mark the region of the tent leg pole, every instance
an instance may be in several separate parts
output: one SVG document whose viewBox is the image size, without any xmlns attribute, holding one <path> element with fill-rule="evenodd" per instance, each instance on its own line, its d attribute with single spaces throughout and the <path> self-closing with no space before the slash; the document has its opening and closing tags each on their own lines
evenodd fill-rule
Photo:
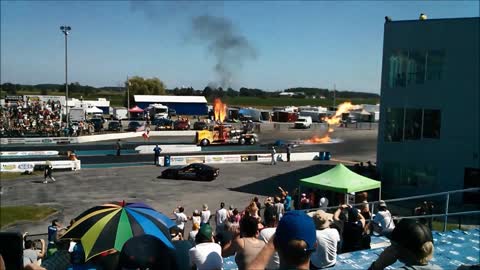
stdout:
<svg viewBox="0 0 480 270">
<path fill-rule="evenodd" d="M 381 187 L 380 185 L 379 192 L 379 200 L 381 200 Z"/>
</svg>

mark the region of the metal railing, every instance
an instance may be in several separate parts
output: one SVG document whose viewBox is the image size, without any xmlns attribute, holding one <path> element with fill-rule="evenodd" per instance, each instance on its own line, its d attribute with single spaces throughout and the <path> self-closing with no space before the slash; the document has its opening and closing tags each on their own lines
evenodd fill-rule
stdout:
<svg viewBox="0 0 480 270">
<path fill-rule="evenodd" d="M 405 219 L 430 218 L 439 217 L 443 217 L 443 231 L 447 231 L 448 217 L 450 216 L 454 216 L 475 215 L 480 214 L 480 210 L 469 211 L 465 211 L 450 213 L 449 210 L 450 196 L 451 194 L 473 192 L 480 192 L 480 188 L 469 188 L 467 189 L 456 190 L 450 191 L 442 192 L 420 195 L 398 198 L 394 199 L 382 200 L 386 203 L 400 202 L 410 200 L 443 196 L 445 196 L 445 212 L 440 214 L 419 215 L 405 216 L 400 216 L 392 217 L 396 220 Z M 330 210 L 337 209 L 339 206 L 330 206 L 332 207 L 320 208 L 315 208 L 305 209 L 306 212 L 310 212 L 318 210 Z M 373 207 L 370 208 L 372 213 L 374 212 L 374 206 L 380 203 L 378 201 L 375 201 L 367 203 Z M 358 203 L 349 205 L 353 206 L 360 206 L 365 204 L 363 203 Z"/>
</svg>

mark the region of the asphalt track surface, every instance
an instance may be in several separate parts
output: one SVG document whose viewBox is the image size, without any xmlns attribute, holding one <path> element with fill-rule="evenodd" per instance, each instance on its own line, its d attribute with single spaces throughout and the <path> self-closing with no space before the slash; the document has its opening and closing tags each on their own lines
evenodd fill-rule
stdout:
<svg viewBox="0 0 480 270">
<path fill-rule="evenodd" d="M 90 207 L 115 200 L 141 201 L 170 216 L 173 209 L 178 205 L 183 205 L 190 216 L 194 209 L 201 209 L 202 204 L 207 203 L 213 212 L 217 209 L 220 202 L 243 209 L 254 195 L 262 197 L 276 195 L 278 185 L 292 191 L 298 184 L 299 179 L 315 175 L 329 169 L 336 162 L 330 161 L 280 162 L 275 167 L 265 163 L 220 164 L 214 166 L 220 168 L 220 176 L 212 182 L 200 182 L 188 180 L 175 180 L 158 178 L 164 168 L 153 166 L 153 155 L 132 155 L 111 158 L 127 159 L 132 158 L 137 160 L 142 156 L 152 165 L 114 167 L 88 168 L 73 172 L 54 172 L 55 183 L 43 184 L 42 174 L 1 182 L 3 190 L 0 200 L 1 206 L 18 205 L 30 205 L 51 206 L 59 210 L 57 214 L 42 221 L 21 223 L 6 229 L 10 231 L 27 231 L 31 233 L 46 233 L 48 224 L 53 217 L 60 218 L 66 224 L 73 218 Z M 345 161 L 359 161 L 376 160 L 377 130 L 336 130 L 331 137 L 342 139 L 341 143 L 317 145 L 304 145 L 294 149 L 294 151 L 331 151 L 333 159 Z M 107 148 L 113 146 L 113 144 L 97 144 Z M 36 148 L 29 146 L 28 151 Z"/>
</svg>

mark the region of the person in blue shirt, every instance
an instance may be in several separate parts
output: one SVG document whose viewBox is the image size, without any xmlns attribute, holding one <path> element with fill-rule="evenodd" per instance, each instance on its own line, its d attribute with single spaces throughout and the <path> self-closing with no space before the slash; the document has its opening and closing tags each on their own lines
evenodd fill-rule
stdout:
<svg viewBox="0 0 480 270">
<path fill-rule="evenodd" d="M 158 143 L 154 149 L 153 148 L 154 154 L 154 165 L 159 165 L 159 161 L 158 161 L 160 154 L 162 150 L 158 145 Z"/>
<path fill-rule="evenodd" d="M 285 212 L 290 211 L 291 209 L 291 205 L 292 199 L 288 192 L 288 191 L 283 190 L 283 188 L 279 186 L 278 188 L 281 192 L 281 196 L 284 203 L 284 208 Z"/>
</svg>

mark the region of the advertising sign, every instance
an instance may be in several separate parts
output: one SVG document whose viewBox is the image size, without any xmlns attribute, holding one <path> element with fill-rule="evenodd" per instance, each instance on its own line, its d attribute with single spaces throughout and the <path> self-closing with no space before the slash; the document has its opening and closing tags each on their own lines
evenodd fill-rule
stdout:
<svg viewBox="0 0 480 270">
<path fill-rule="evenodd" d="M 170 164 L 173 165 L 184 165 L 188 164 L 186 162 L 186 158 L 182 156 L 172 156 L 170 159 Z"/>
<path fill-rule="evenodd" d="M 241 158 L 241 162 L 245 162 L 252 161 L 256 162 L 258 160 L 257 155 L 242 155 Z"/>
<path fill-rule="evenodd" d="M 21 163 L 17 164 L 17 169 L 21 171 L 33 171 L 33 170 L 35 166 L 35 164 L 30 162 L 24 162 L 26 163 Z"/>
<path fill-rule="evenodd" d="M 269 154 L 261 154 L 257 155 L 257 161 L 260 162 L 270 162 L 271 160 L 271 155 Z"/>
<path fill-rule="evenodd" d="M 21 152 L 0 152 L 0 156 L 43 156 L 58 155 L 59 152 L 57 151 L 23 151 Z"/>
<path fill-rule="evenodd" d="M 196 163 L 204 163 L 205 159 L 205 157 L 203 156 L 190 156 L 192 157 L 188 157 L 186 158 L 186 162 L 187 164 Z"/>
<path fill-rule="evenodd" d="M 205 158 L 205 162 L 208 163 L 240 163 L 241 161 L 241 159 L 239 155 L 223 155 L 221 156 L 206 156 Z"/>
</svg>

